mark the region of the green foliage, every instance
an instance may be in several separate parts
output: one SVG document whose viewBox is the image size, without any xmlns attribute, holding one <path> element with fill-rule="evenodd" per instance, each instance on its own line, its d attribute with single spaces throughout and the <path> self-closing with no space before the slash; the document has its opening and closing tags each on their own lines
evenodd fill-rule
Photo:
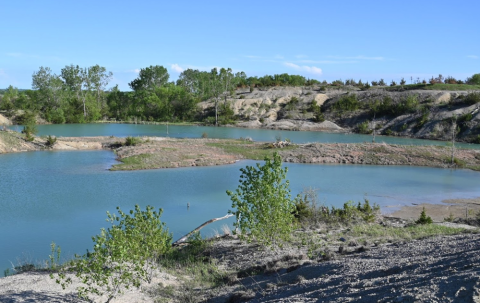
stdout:
<svg viewBox="0 0 480 303">
<path fill-rule="evenodd" d="M 473 92 L 468 94 L 463 98 L 463 102 L 468 105 L 471 105 L 476 104 L 480 102 L 480 93 L 478 92 Z"/>
<path fill-rule="evenodd" d="M 337 208 L 332 205 L 331 210 L 325 209 L 322 214 L 327 221 L 332 221 L 339 220 L 344 223 L 350 223 L 355 222 L 359 220 L 367 222 L 373 222 L 380 210 L 379 205 L 375 204 L 371 207 L 369 200 L 365 199 L 363 205 L 360 201 L 356 206 L 353 201 L 344 202 L 343 208 Z"/>
<path fill-rule="evenodd" d="M 476 73 L 478 74 L 475 74 L 468 78 L 466 82 L 471 85 L 480 85 L 480 73 Z"/>
<path fill-rule="evenodd" d="M 50 110 L 45 113 L 45 116 L 46 120 L 52 123 L 57 124 L 62 124 L 66 122 L 66 119 L 64 115 L 64 111 L 60 108 L 57 109 L 51 110 Z"/>
<path fill-rule="evenodd" d="M 315 100 L 311 103 L 309 111 L 313 112 L 314 117 L 313 118 L 314 122 L 320 123 L 325 121 L 325 118 L 323 112 L 322 114 L 322 110 L 321 106 L 319 106 Z"/>
<path fill-rule="evenodd" d="M 418 224 L 429 224 L 433 223 L 433 221 L 431 217 L 426 215 L 426 211 L 424 206 L 423 208 L 419 218 L 415 223 Z"/>
<path fill-rule="evenodd" d="M 24 114 L 17 118 L 17 122 L 19 122 L 24 125 L 24 129 L 23 127 L 22 133 L 25 134 L 25 139 L 28 141 L 33 141 L 34 139 L 33 135 L 34 136 L 37 132 L 35 113 L 27 111 Z"/>
<path fill-rule="evenodd" d="M 250 166 L 241 169 L 240 184 L 235 192 L 227 191 L 232 201 L 232 208 L 236 210 L 230 212 L 235 214 L 237 221 L 233 225 L 241 231 L 240 237 L 249 241 L 255 239 L 261 244 L 265 246 L 280 246 L 282 241 L 288 240 L 294 228 L 294 221 L 295 201 L 291 199 L 289 184 L 289 180 L 284 181 L 288 168 L 282 169 L 281 157 L 277 153 L 273 153 L 273 161 L 269 157 L 265 157 L 265 163 L 263 166 L 258 163 L 256 167 Z"/>
<path fill-rule="evenodd" d="M 346 94 L 348 95 L 342 97 L 336 102 L 332 105 L 332 109 L 335 111 L 353 111 L 357 110 L 360 106 L 360 105 L 355 94 Z"/>
<path fill-rule="evenodd" d="M 293 213 L 295 217 L 297 220 L 306 219 L 311 217 L 313 213 L 313 211 L 310 206 L 310 202 L 307 195 L 302 196 L 304 197 L 299 197 L 299 198 L 295 200 L 295 210 Z"/>
<path fill-rule="evenodd" d="M 372 133 L 373 129 L 372 131 L 369 127 L 369 123 L 368 121 L 364 121 L 364 122 L 358 124 L 357 127 L 358 132 L 362 134 L 368 134 Z"/>
<path fill-rule="evenodd" d="M 47 139 L 45 144 L 46 144 L 47 147 L 53 147 L 57 141 L 57 138 L 55 137 L 50 136 L 52 135 L 48 135 Z"/>
<path fill-rule="evenodd" d="M 54 270 L 61 265 L 60 257 L 61 255 L 61 250 L 60 246 L 57 246 L 53 241 L 50 246 L 51 248 L 51 255 L 49 255 L 48 266 L 48 267 L 50 270 Z"/>
<path fill-rule="evenodd" d="M 135 146 L 140 143 L 141 143 L 141 142 L 140 138 L 128 136 L 129 137 L 126 137 L 125 141 L 125 145 L 128 146 Z"/>
<path fill-rule="evenodd" d="M 143 210 L 136 204 L 135 209 L 126 214 L 117 207 L 119 215 L 107 213 L 107 220 L 112 226 L 106 230 L 102 229 L 99 235 L 92 237 L 94 243 L 93 250 L 82 256 L 78 256 L 60 271 L 55 281 L 64 288 L 73 281 L 64 274 L 71 271 L 79 278 L 83 285 L 77 288 L 79 296 L 84 299 L 91 300 L 91 295 L 106 295 L 109 301 L 130 287 L 139 287 L 142 281 L 150 282 L 159 257 L 168 253 L 171 248 L 172 236 L 160 220 L 162 209 L 157 212 L 152 206 L 148 206 Z"/>
<path fill-rule="evenodd" d="M 288 111 L 294 110 L 296 109 L 299 102 L 299 99 L 296 97 L 294 96 L 290 98 L 289 102 L 285 104 L 285 110 L 290 110 Z"/>
</svg>

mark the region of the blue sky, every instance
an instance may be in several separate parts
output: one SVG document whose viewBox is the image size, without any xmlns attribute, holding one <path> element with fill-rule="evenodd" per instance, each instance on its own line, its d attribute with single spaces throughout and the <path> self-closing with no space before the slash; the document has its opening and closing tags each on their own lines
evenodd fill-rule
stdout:
<svg viewBox="0 0 480 303">
<path fill-rule="evenodd" d="M 128 90 L 128 83 L 136 78 L 139 69 L 152 65 L 163 65 L 168 69 L 172 80 L 176 80 L 182 69 L 190 68 L 209 70 L 214 67 L 230 67 L 235 71 L 245 71 L 249 77 L 280 73 L 298 74 L 323 81 L 354 78 L 370 81 L 382 78 L 387 82 L 404 78 L 410 83 L 410 77 L 423 79 L 440 74 L 462 79 L 480 72 L 480 35 L 478 16 L 480 0 L 469 0 L 458 2 L 438 0 L 434 1 L 281 1 L 208 1 L 47 1 L 0 0 L 0 89 L 12 85 L 19 88 L 31 88 L 31 76 L 40 66 L 49 67 L 58 75 L 63 67 L 72 64 L 86 67 L 99 64 L 115 74 L 109 86 L 118 84 L 121 89 Z"/>
</svg>

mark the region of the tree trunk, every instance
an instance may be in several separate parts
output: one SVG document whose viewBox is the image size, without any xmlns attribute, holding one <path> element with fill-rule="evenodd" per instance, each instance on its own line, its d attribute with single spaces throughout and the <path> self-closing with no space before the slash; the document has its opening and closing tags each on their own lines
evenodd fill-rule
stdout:
<svg viewBox="0 0 480 303">
<path fill-rule="evenodd" d="M 190 236 L 204 227 L 209 224 L 217 221 L 229 218 L 235 215 L 231 214 L 228 214 L 223 217 L 217 218 L 212 219 L 204 223 L 189 233 L 172 244 L 172 246 L 177 246 L 181 244 L 186 242 L 186 241 Z"/>
</svg>

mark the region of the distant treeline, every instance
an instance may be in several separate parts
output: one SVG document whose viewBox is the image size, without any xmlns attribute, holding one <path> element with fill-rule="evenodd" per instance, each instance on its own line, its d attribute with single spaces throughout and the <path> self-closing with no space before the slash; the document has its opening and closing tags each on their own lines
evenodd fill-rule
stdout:
<svg viewBox="0 0 480 303">
<path fill-rule="evenodd" d="M 314 85 L 324 88 L 328 86 L 357 86 L 363 89 L 368 89 L 372 86 L 386 86 L 384 80 L 368 82 L 349 80 L 338 80 L 327 83 L 297 75 L 282 74 L 268 75 L 261 77 L 249 77 L 243 72 L 234 73 L 230 68 L 214 68 L 210 72 L 188 69 L 181 73 L 176 83 L 169 81 L 169 73 L 164 66 L 151 66 L 141 69 L 137 78 L 129 83 L 132 92 L 119 91 L 118 86 L 106 89 L 112 78 L 113 74 L 104 67 L 97 65 L 85 68 L 73 65 L 62 68 L 59 75 L 55 74 L 47 67 L 42 67 L 32 75 L 32 90 L 19 90 L 11 86 L 4 90 L 0 90 L 0 110 L 11 116 L 18 110 L 39 114 L 50 123 L 83 123 L 107 119 L 126 121 L 130 120 L 179 122 L 184 121 L 205 121 L 216 125 L 229 122 L 233 117 L 233 113 L 227 101 L 237 88 L 249 88 L 251 92 L 256 87 L 289 86 L 310 86 Z M 480 84 L 480 74 L 476 74 L 464 81 L 457 80 L 451 77 L 444 78 L 440 75 L 431 79 L 429 83 L 457 83 Z M 215 106 L 211 112 L 204 113 L 197 110 L 197 103 L 209 99 L 214 100 Z M 403 78 L 400 85 L 407 83 Z M 391 86 L 398 85 L 393 80 Z M 415 83 L 421 83 L 418 78 Z"/>
<path fill-rule="evenodd" d="M 162 66 L 151 66 L 141 69 L 137 78 L 128 84 L 132 90 L 128 92 L 120 91 L 117 86 L 107 90 L 106 88 L 112 78 L 113 74 L 97 64 L 87 68 L 71 65 L 62 69 L 60 75 L 54 74 L 49 67 L 42 67 L 32 75 L 32 90 L 19 90 L 11 86 L 4 90 L 0 91 L 0 110 L 12 114 L 17 110 L 23 110 L 38 113 L 49 122 L 56 123 L 83 123 L 106 119 L 127 120 L 136 119 L 146 121 L 168 121 L 172 122 L 202 120 L 206 119 L 210 114 L 209 122 L 218 123 L 221 118 L 227 116 L 229 109 L 224 101 L 221 105 L 219 100 L 225 100 L 234 93 L 236 88 L 245 87 L 290 86 L 303 86 L 317 84 L 321 82 L 296 75 L 283 74 L 277 75 L 267 75 L 263 77 L 247 77 L 244 72 L 233 73 L 231 68 L 213 69 L 209 72 L 190 69 L 183 71 L 176 82 L 170 82 L 168 70 Z M 216 103 L 215 112 L 204 114 L 197 111 L 197 103 L 212 98 Z"/>
</svg>

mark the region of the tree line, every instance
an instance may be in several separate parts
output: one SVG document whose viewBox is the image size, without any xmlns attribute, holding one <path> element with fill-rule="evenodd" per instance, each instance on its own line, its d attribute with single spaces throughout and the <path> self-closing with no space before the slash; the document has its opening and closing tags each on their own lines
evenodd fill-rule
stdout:
<svg viewBox="0 0 480 303">
<path fill-rule="evenodd" d="M 86 123 L 106 119 L 125 121 L 135 118 L 144 121 L 167 121 L 171 122 L 192 121 L 206 121 L 216 125 L 226 122 L 225 119 L 233 115 L 227 101 L 237 88 L 279 86 L 301 86 L 317 84 L 321 82 L 296 75 L 283 74 L 267 75 L 260 77 L 249 77 L 243 72 L 234 73 L 231 68 L 214 68 L 210 71 L 203 71 L 188 69 L 182 72 L 176 82 L 170 80 L 170 76 L 166 68 L 158 65 L 142 68 L 136 78 L 128 84 L 132 91 L 121 91 L 117 85 L 109 89 L 107 87 L 114 75 L 101 66 L 81 67 L 77 65 L 68 65 L 61 69 L 60 74 L 56 74 L 48 67 L 40 67 L 32 76 L 32 90 L 22 90 L 9 86 L 0 97 L 0 110 L 11 116 L 18 110 L 22 110 L 37 113 L 50 123 Z M 196 104 L 210 98 L 215 104 L 213 112 L 199 113 Z"/>
</svg>

